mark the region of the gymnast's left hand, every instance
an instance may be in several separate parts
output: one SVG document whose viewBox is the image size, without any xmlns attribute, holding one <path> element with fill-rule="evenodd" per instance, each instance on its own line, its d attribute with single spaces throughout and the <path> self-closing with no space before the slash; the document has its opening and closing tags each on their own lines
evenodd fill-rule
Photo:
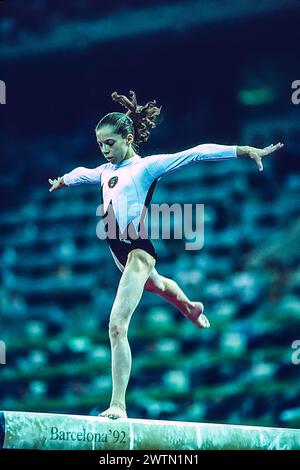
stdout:
<svg viewBox="0 0 300 470">
<path fill-rule="evenodd" d="M 263 171 L 264 168 L 262 162 L 263 157 L 265 157 L 270 154 L 275 152 L 280 149 L 284 146 L 281 142 L 278 142 L 278 144 L 272 144 L 267 146 L 269 147 L 265 147 L 261 149 L 259 149 L 255 147 L 251 147 L 247 146 L 243 147 L 238 146 L 237 149 L 237 156 L 240 157 L 249 157 L 253 159 L 256 163 L 258 167 L 259 171 Z"/>
<path fill-rule="evenodd" d="M 248 156 L 253 159 L 257 163 L 259 170 L 259 171 L 263 171 L 263 169 L 262 158 L 271 154 L 278 150 L 284 146 L 284 144 L 280 142 L 276 144 L 272 144 L 266 147 L 261 149 L 253 147 L 248 147 Z"/>
</svg>

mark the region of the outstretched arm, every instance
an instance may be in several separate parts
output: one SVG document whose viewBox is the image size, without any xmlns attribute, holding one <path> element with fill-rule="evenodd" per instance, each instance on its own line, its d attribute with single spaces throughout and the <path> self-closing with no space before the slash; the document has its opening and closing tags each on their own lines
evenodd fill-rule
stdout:
<svg viewBox="0 0 300 470">
<path fill-rule="evenodd" d="M 61 177 L 59 177 L 53 180 L 51 179 L 48 180 L 52 187 L 48 190 L 51 192 L 66 186 L 70 186 L 84 184 L 96 184 L 100 183 L 102 169 L 103 165 L 101 165 L 93 169 L 82 167 L 75 168 L 75 169 Z"/>
<path fill-rule="evenodd" d="M 257 148 L 248 146 L 237 146 L 237 157 L 248 157 L 254 159 L 258 166 L 259 170 L 259 171 L 263 171 L 263 169 L 262 158 L 269 155 L 273 153 L 284 146 L 285 145 L 279 142 L 280 143 L 274 144 L 276 145 L 272 144 L 262 149 Z"/>
<path fill-rule="evenodd" d="M 171 154 L 162 154 L 149 156 L 144 159 L 145 165 L 152 178 L 158 179 L 191 164 L 202 161 L 216 161 L 234 159 L 238 157 L 249 157 L 255 160 L 259 167 L 260 171 L 263 169 L 261 161 L 263 157 L 272 153 L 284 145 L 280 143 L 269 146 L 263 149 L 259 149 L 247 146 L 246 147 L 215 144 L 201 144 L 195 147 L 179 152 Z"/>
<path fill-rule="evenodd" d="M 189 149 L 184 150 L 176 153 L 168 154 L 161 154 L 149 156 L 144 159 L 144 163 L 151 177 L 151 178 L 158 179 L 182 168 L 201 161 L 218 160 L 225 160 L 237 158 L 237 146 L 230 146 L 208 143 L 210 144 L 201 144 Z"/>
</svg>

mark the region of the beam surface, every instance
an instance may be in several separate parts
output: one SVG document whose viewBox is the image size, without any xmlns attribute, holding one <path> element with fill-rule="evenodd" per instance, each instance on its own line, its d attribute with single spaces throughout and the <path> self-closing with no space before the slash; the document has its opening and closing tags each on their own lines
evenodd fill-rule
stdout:
<svg viewBox="0 0 300 470">
<path fill-rule="evenodd" d="M 169 421 L 165 421 L 134 419 L 124 419 L 112 420 L 100 417 L 26 412 L 2 411 L 0 415 L 0 448 L 7 449 L 71 450 L 219 450 L 225 449 L 272 450 L 287 450 L 300 449 L 300 429 L 295 429 L 221 424 Z"/>
</svg>

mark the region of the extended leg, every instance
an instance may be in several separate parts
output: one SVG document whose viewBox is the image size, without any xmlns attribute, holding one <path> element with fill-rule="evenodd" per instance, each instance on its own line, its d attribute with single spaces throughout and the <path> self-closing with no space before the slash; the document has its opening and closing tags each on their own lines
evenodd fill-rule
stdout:
<svg viewBox="0 0 300 470">
<path fill-rule="evenodd" d="M 203 313 L 204 307 L 202 302 L 195 302 L 190 300 L 174 280 L 165 277 L 159 274 L 154 267 L 145 285 L 144 289 L 159 295 L 177 308 L 180 312 L 194 323 L 200 328 L 208 328 L 210 325 L 208 320 Z"/>
<path fill-rule="evenodd" d="M 128 328 L 131 317 L 141 298 L 146 280 L 154 266 L 155 262 L 153 257 L 141 249 L 135 249 L 128 255 L 128 259 L 120 281 L 115 299 L 110 316 L 109 331 L 112 359 L 112 396 L 109 409 L 99 415 L 113 418 L 126 417 L 126 411 L 125 396 L 131 370 L 131 352 L 127 336 Z"/>
</svg>

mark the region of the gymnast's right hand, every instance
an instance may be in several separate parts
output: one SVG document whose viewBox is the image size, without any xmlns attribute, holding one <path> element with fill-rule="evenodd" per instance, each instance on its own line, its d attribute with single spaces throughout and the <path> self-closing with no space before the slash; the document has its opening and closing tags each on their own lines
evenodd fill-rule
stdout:
<svg viewBox="0 0 300 470">
<path fill-rule="evenodd" d="M 53 179 L 53 180 L 49 178 L 48 181 L 51 185 L 51 189 L 50 187 L 49 192 L 51 192 L 55 190 L 60 189 L 62 187 L 66 186 L 64 182 L 63 177 L 59 177 L 55 179 Z"/>
</svg>

